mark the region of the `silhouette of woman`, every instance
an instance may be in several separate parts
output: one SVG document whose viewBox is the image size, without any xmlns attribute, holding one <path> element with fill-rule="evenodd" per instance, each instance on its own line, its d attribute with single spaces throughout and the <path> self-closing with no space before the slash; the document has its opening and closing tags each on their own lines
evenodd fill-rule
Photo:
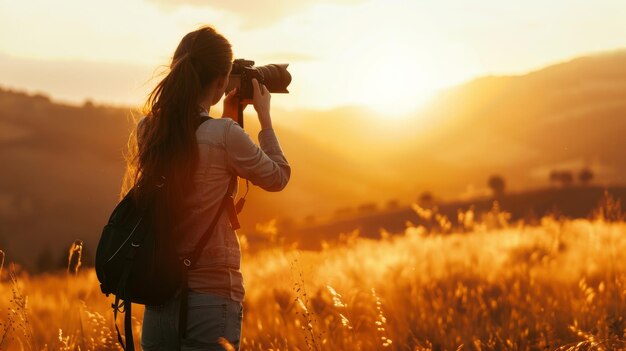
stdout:
<svg viewBox="0 0 626 351">
<path fill-rule="evenodd" d="M 262 129 L 258 134 L 259 148 L 235 120 L 239 104 L 249 104 L 238 100 L 236 89 L 225 95 L 222 119 L 209 117 L 210 108 L 221 100 L 228 84 L 233 58 L 231 44 L 211 27 L 206 26 L 185 35 L 176 49 L 168 72 L 149 95 L 145 107 L 145 116 L 137 124 L 136 139 L 131 138 L 125 178 L 121 193 L 125 193 L 135 184 L 140 184 L 144 175 L 161 174 L 167 184 L 163 201 L 156 205 L 155 225 L 169 235 L 178 253 L 190 252 L 209 226 L 227 192 L 231 191 L 234 199 L 238 189 L 237 175 L 268 191 L 281 191 L 288 182 L 291 170 L 274 132 L 270 115 L 270 94 L 265 86 L 253 79 L 253 103 Z M 143 350 L 223 350 L 225 340 L 239 351 L 243 313 L 244 285 L 240 265 L 241 256 L 233 204 L 221 213 L 214 231 L 196 264 L 189 270 L 186 336 L 180 340 L 178 336 L 180 292 L 162 306 L 145 306 L 141 343 Z"/>
</svg>

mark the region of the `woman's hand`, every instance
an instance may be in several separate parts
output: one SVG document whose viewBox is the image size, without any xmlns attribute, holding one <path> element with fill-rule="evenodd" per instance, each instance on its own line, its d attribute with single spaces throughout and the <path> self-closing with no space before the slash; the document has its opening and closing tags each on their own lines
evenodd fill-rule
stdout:
<svg viewBox="0 0 626 351">
<path fill-rule="evenodd" d="M 240 99 L 237 95 L 238 88 L 234 88 L 228 93 L 224 99 L 223 105 L 223 109 L 222 118 L 230 118 L 239 123 L 238 118 L 238 108 L 240 103 Z"/>
<path fill-rule="evenodd" d="M 253 91 L 253 105 L 257 113 L 259 121 L 261 125 L 262 129 L 267 129 L 272 128 L 272 124 L 270 114 L 270 103 L 271 97 L 270 93 L 267 88 L 263 85 L 258 83 L 257 79 L 252 79 Z"/>
</svg>

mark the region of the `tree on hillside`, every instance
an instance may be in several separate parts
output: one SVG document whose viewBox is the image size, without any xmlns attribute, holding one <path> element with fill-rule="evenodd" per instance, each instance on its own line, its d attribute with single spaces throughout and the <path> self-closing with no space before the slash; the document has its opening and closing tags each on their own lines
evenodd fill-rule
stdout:
<svg viewBox="0 0 626 351">
<path fill-rule="evenodd" d="M 418 204 L 425 207 L 430 206 L 432 205 L 434 201 L 434 197 L 432 193 L 428 191 L 424 191 L 419 195 L 418 200 Z"/>
<path fill-rule="evenodd" d="M 354 211 L 354 209 L 350 207 L 343 207 L 334 211 L 334 215 L 337 217 L 340 217 L 352 214 Z"/>
<path fill-rule="evenodd" d="M 571 186 L 574 181 L 574 176 L 572 172 L 567 170 L 553 170 L 550 174 L 549 176 L 550 182 L 556 183 L 561 185 L 563 187 L 567 187 Z"/>
<path fill-rule="evenodd" d="M 560 171 L 554 170 L 552 170 L 549 175 L 549 179 L 550 183 L 559 183 L 560 175 Z"/>
<path fill-rule="evenodd" d="M 50 98 L 47 94 L 41 93 L 37 93 L 31 96 L 33 102 L 45 103 L 49 103 L 51 102 Z"/>
<path fill-rule="evenodd" d="M 505 190 L 505 181 L 503 177 L 499 175 L 492 175 L 488 180 L 488 185 L 491 190 L 492 190 L 494 197 L 499 197 L 503 195 Z"/>
<path fill-rule="evenodd" d="M 85 99 L 83 103 L 83 108 L 92 109 L 96 106 L 95 105 L 94 102 L 90 99 Z"/>
<path fill-rule="evenodd" d="M 363 213 L 375 212 L 378 209 L 376 204 L 374 203 L 366 203 L 359 205 L 357 208 L 358 212 Z"/>
<path fill-rule="evenodd" d="M 589 184 L 595 175 L 593 173 L 587 166 L 580 171 L 578 175 L 578 179 L 581 184 L 585 186 Z"/>
<path fill-rule="evenodd" d="M 559 176 L 560 172 L 554 169 L 550 172 L 550 183 L 558 183 L 559 181 Z"/>
<path fill-rule="evenodd" d="M 399 207 L 399 201 L 396 199 L 390 199 L 386 204 L 386 208 L 390 210 L 398 209 Z"/>
</svg>

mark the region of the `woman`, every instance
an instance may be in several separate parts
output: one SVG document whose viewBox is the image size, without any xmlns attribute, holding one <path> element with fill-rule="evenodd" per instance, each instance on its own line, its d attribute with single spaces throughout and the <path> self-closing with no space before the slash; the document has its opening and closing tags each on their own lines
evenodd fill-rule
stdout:
<svg viewBox="0 0 626 351">
<path fill-rule="evenodd" d="M 264 86 L 253 80 L 253 104 L 262 128 L 258 135 L 260 147 L 253 142 L 250 137 L 235 121 L 240 102 L 234 89 L 225 98 L 222 118 L 214 119 L 209 117 L 210 108 L 219 102 L 228 84 L 233 58 L 231 47 L 228 41 L 211 27 L 203 27 L 184 36 L 176 50 L 168 73 L 153 90 L 146 103 L 146 116 L 138 122 L 136 147 L 132 147 L 122 194 L 134 184 L 139 184 L 151 174 L 163 175 L 164 199 L 155 206 L 157 226 L 169 235 L 179 253 L 190 252 L 210 225 L 226 192 L 233 188 L 233 199 L 238 189 L 236 177 L 242 177 L 268 191 L 281 191 L 286 185 L 290 176 L 290 167 L 282 151 L 272 126 L 270 114 L 270 94 Z M 216 227 L 195 266 L 190 270 L 186 337 L 178 340 L 179 293 L 162 306 L 146 306 L 141 341 L 143 350 L 222 350 L 226 340 L 238 351 L 240 341 L 243 312 L 242 302 L 245 292 L 240 266 L 241 255 L 239 241 L 231 223 L 233 212 L 224 210 L 220 215 Z"/>
</svg>

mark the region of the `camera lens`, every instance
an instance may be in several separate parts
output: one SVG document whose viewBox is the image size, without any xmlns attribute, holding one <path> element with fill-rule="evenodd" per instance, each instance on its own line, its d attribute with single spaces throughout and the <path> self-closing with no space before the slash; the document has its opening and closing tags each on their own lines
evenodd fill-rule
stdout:
<svg viewBox="0 0 626 351">
<path fill-rule="evenodd" d="M 255 67 L 255 68 L 263 80 L 263 83 L 271 93 L 288 93 L 287 87 L 291 81 L 291 75 L 287 70 L 288 64 L 267 64 L 269 65 L 259 66 Z"/>
</svg>

